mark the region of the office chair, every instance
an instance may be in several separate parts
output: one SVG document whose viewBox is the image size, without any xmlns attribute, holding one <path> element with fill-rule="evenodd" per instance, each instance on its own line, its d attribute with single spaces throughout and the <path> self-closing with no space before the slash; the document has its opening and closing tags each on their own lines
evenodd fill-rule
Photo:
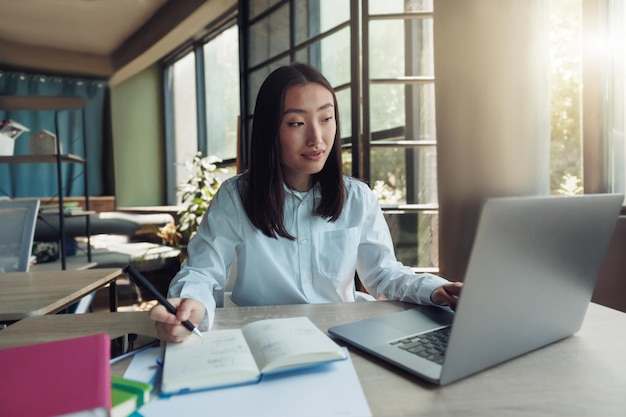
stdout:
<svg viewBox="0 0 626 417">
<path fill-rule="evenodd" d="M 3 200 L 0 200 L 0 224 L 3 230 L 0 234 L 0 272 L 28 272 L 33 243 L 36 220 L 39 208 L 39 200 L 35 199 L 29 200 Z"/>
<path fill-rule="evenodd" d="M 0 224 L 3 230 L 0 234 L 0 272 L 27 272 L 29 268 L 32 249 L 37 218 L 39 210 L 39 200 L 35 199 L 23 200 L 14 200 L 0 199 Z M 69 309 L 69 312 L 78 313 L 83 313 L 89 310 L 94 293 L 86 296 Z"/>
</svg>

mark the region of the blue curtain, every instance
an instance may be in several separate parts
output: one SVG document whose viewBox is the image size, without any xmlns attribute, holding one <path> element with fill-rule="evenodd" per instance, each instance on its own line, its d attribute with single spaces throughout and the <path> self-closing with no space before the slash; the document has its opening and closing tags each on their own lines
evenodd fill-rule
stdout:
<svg viewBox="0 0 626 417">
<path fill-rule="evenodd" d="M 105 114 L 105 106 L 107 90 L 105 80 L 90 80 L 68 77 L 30 74 L 0 70 L 0 96 L 62 96 L 81 97 L 86 101 L 83 109 L 31 111 L 7 111 L 0 109 L 0 121 L 10 119 L 28 128 L 29 132 L 24 132 L 15 140 L 14 155 L 29 155 L 29 137 L 42 129 L 51 132 L 57 136 L 63 154 L 74 154 L 87 159 L 88 195 L 95 196 L 102 195 L 104 187 L 103 180 L 103 155 L 107 154 L 104 148 Z M 2 164 L 0 166 L 0 194 L 12 197 L 55 197 L 59 195 L 56 163 L 32 163 Z M 85 165 L 72 163 L 62 163 L 63 196 L 85 196 L 84 173 Z"/>
</svg>

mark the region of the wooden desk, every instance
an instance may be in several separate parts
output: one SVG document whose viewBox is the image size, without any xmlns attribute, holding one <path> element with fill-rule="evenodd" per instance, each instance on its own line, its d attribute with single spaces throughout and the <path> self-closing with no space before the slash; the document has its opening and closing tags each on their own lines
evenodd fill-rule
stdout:
<svg viewBox="0 0 626 417">
<path fill-rule="evenodd" d="M 572 337 L 442 388 L 431 385 L 355 349 L 350 348 L 352 359 L 374 416 L 551 416 L 623 416 L 626 410 L 626 362 L 623 358 L 626 348 L 626 314 L 597 305 L 591 304 L 582 329 Z M 83 315 L 59 315 L 28 318 L 0 331 L 0 348 L 106 331 L 114 338 L 130 331 L 152 336 L 154 328 L 145 313 L 94 313 Z M 412 305 L 394 302 L 361 303 L 257 307 L 229 307 L 217 310 L 215 329 L 239 327 L 248 322 L 270 317 L 309 316 L 323 331 L 333 325 L 401 310 Z M 119 364 L 112 370 L 120 375 L 127 364 Z"/>
<path fill-rule="evenodd" d="M 27 317 L 43 315 L 57 312 L 79 300 L 84 296 L 114 280 L 118 276 L 123 272 L 118 268 L 54 271 L 13 272 L 0 274 L 0 322 L 13 322 Z"/>
<path fill-rule="evenodd" d="M 0 349 L 36 343 L 40 343 L 100 333 L 107 333 L 112 339 L 130 332 L 156 337 L 156 330 L 153 323 L 146 312 L 126 312 L 120 313 L 98 312 L 83 314 L 69 314 L 34 316 L 20 321 L 0 331 Z"/>
<path fill-rule="evenodd" d="M 74 256 L 69 256 L 66 260 L 66 270 L 84 270 L 94 268 L 97 266 L 97 262 L 85 262 L 82 258 L 78 259 Z M 62 271 L 62 264 L 60 260 L 56 260 L 56 261 L 30 265 L 30 272 L 51 271 Z"/>
</svg>

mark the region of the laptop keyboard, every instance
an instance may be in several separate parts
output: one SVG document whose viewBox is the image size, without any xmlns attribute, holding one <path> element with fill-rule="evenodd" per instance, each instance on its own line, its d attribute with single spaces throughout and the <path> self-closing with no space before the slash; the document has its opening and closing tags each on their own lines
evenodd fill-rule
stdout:
<svg viewBox="0 0 626 417">
<path fill-rule="evenodd" d="M 393 340 L 390 344 L 438 364 L 442 364 L 450 333 L 451 327 L 450 326 L 425 333 L 414 335 L 398 340 Z"/>
</svg>

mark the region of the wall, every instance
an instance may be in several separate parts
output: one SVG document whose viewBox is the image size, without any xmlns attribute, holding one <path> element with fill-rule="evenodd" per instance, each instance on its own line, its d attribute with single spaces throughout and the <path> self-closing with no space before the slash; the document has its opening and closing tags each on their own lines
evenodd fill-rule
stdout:
<svg viewBox="0 0 626 417">
<path fill-rule="evenodd" d="M 549 9 L 547 2 L 540 0 L 515 1 L 485 0 L 477 1 L 448 0 L 434 3 L 434 31 L 439 214 L 439 265 L 442 276 L 452 280 L 460 280 L 464 277 L 481 206 L 485 198 L 493 196 L 547 194 L 549 190 L 550 97 L 549 93 L 548 26 Z"/>
<path fill-rule="evenodd" d="M 163 205 L 165 200 L 164 148 L 163 125 L 162 121 L 161 72 L 158 65 L 154 65 L 125 81 L 111 88 L 111 114 L 113 143 L 115 190 L 117 207 Z"/>
<path fill-rule="evenodd" d="M 621 216 L 618 220 L 614 234 L 606 256 L 606 257 L 592 300 L 597 303 L 626 312 L 626 255 L 626 220 L 626 216 Z"/>
</svg>

